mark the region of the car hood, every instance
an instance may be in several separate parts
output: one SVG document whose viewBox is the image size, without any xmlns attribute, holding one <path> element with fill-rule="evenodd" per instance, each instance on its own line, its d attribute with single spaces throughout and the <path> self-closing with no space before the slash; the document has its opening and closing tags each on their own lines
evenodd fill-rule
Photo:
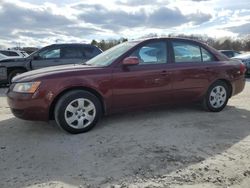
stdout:
<svg viewBox="0 0 250 188">
<path fill-rule="evenodd" d="M 97 69 L 100 67 L 95 67 L 86 65 L 76 64 L 69 64 L 69 65 L 51 66 L 52 67 L 43 68 L 27 72 L 24 73 L 16 76 L 16 77 L 13 78 L 12 82 L 25 82 L 30 81 L 37 80 L 42 77 L 56 74 L 60 73 L 64 73 L 73 71 L 82 70 Z"/>
<path fill-rule="evenodd" d="M 27 60 L 27 58 L 18 57 L 20 58 L 12 57 L 14 58 L 9 57 L 7 58 L 2 59 L 1 58 L 0 63 L 15 62 L 22 62 Z"/>
<path fill-rule="evenodd" d="M 231 59 L 242 59 L 247 60 L 245 59 L 250 59 L 250 54 L 243 54 L 236 56 Z"/>
</svg>

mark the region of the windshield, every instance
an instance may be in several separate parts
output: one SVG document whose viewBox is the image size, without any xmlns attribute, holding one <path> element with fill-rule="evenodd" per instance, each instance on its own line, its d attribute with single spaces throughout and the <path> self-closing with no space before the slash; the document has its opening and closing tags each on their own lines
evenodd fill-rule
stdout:
<svg viewBox="0 0 250 188">
<path fill-rule="evenodd" d="M 138 43 L 132 42 L 126 42 L 121 44 L 120 44 L 113 47 L 97 56 L 86 62 L 87 65 L 96 66 L 107 66 L 109 65 L 115 60 L 123 54 L 128 50 L 130 49 Z"/>
<path fill-rule="evenodd" d="M 5 56 L 0 53 L 0 59 L 5 58 L 7 57 Z"/>
</svg>

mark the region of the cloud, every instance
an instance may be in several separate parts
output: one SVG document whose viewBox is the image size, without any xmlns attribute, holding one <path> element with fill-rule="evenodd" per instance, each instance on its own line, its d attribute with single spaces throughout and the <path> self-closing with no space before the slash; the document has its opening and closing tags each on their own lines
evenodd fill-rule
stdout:
<svg viewBox="0 0 250 188">
<path fill-rule="evenodd" d="M 190 0 L 193 1 L 198 2 L 207 1 L 211 1 L 209 0 Z"/>
<path fill-rule="evenodd" d="M 159 2 L 158 0 L 124 0 L 126 1 L 122 0 L 117 0 L 116 3 L 118 5 L 134 6 L 139 6 L 152 5 L 156 5 L 154 4 L 161 5 L 167 5 L 168 3 L 168 1 Z"/>
<path fill-rule="evenodd" d="M 1 36 L 1 40 L 5 40 L 8 44 L 17 43 L 13 41 L 17 41 L 21 43 L 25 43 L 25 41 L 31 41 L 36 38 L 40 42 L 47 43 L 48 41 L 52 42 L 59 39 L 58 38 L 66 39 L 70 39 L 76 37 L 82 40 L 88 35 L 92 35 L 97 32 L 100 32 L 101 30 L 88 27 L 84 27 L 79 24 L 76 20 L 72 20 L 64 16 L 55 14 L 53 11 L 53 9 L 47 6 L 37 6 L 37 8 L 27 8 L 16 5 L 16 4 L 4 2 L 0 6 L 1 6 L 0 13 L 0 21 L 1 25 L 0 30 Z"/>
<path fill-rule="evenodd" d="M 83 10 L 83 13 L 78 17 L 88 23 L 95 24 L 101 26 L 106 29 L 116 30 L 117 29 L 121 29 L 124 27 L 135 27 L 140 26 L 145 19 L 146 15 L 142 8 L 140 11 L 138 11 L 133 13 L 122 11 L 124 10 L 109 10 L 103 6 L 101 6 L 93 5 L 91 9 L 89 9 Z"/>
<path fill-rule="evenodd" d="M 45 1 L 25 0 L 0 0 L 0 31 L 1 35 L 0 40 L 0 44 L 8 46 L 17 42 L 26 45 L 32 45 L 41 46 L 46 44 L 50 44 L 56 41 L 69 42 L 73 41 L 78 42 L 85 41 L 123 37 L 136 38 L 152 33 L 162 34 L 163 33 L 168 34 L 173 32 L 178 33 L 202 33 L 214 36 L 218 36 L 218 29 L 221 33 L 229 35 L 244 34 L 249 34 L 249 24 L 250 17 L 249 0 L 233 1 L 229 3 L 225 0 L 217 0 L 216 2 L 209 0 L 182 0 L 178 1 L 174 0 L 112 0 L 108 1 L 96 0 L 97 1 L 87 0 L 84 1 L 76 0 L 71 1 L 67 0 L 61 0 L 59 4 L 52 0 Z"/>
<path fill-rule="evenodd" d="M 178 8 L 172 9 L 166 8 L 165 6 L 154 11 L 148 18 L 148 23 L 147 23 L 150 27 L 169 28 L 183 24 L 187 22 L 189 22 L 188 21 L 187 17 L 182 14 Z"/>
<path fill-rule="evenodd" d="M 34 10 L 21 7 L 14 4 L 8 3 L 4 3 L 3 2 L 2 7 L 0 14 L 0 22 L 5 28 L 9 28 L 10 31 L 14 29 L 44 29 L 48 28 L 50 29 L 62 27 L 69 24 L 73 24 L 74 22 L 61 15 L 56 15 L 51 12 L 51 10 L 47 9 L 40 9 Z M 12 26 L 14 25 L 15 27 Z"/>
<path fill-rule="evenodd" d="M 239 33 L 237 34 L 245 35 L 250 34 L 250 29 L 249 31 L 250 25 L 250 23 L 245 23 L 247 24 L 243 24 L 239 26 L 228 27 L 226 28 L 225 29 L 230 31 L 234 33 Z"/>
<path fill-rule="evenodd" d="M 133 12 L 129 12 L 121 9 L 115 10 L 108 10 L 106 7 L 98 5 L 86 5 L 82 4 L 77 6 L 82 8 L 85 7 L 85 9 L 82 9 L 82 13 L 79 15 L 79 19 L 83 20 L 84 22 L 93 24 L 98 25 L 103 28 L 108 29 L 115 31 L 119 31 L 125 28 L 135 28 L 142 27 L 147 28 L 145 27 L 156 28 L 169 28 L 173 27 L 178 26 L 185 23 L 191 22 L 195 25 L 200 24 L 207 21 L 211 18 L 211 15 L 202 13 L 200 12 L 188 15 L 183 15 L 181 11 L 177 8 L 172 9 L 165 7 L 158 8 L 150 12 L 145 8 L 141 8 L 137 11 Z"/>
<path fill-rule="evenodd" d="M 195 25 L 199 25 L 203 23 L 208 22 L 212 17 L 212 15 L 210 14 L 205 14 L 200 12 L 196 12 L 198 13 L 188 15 L 188 20 L 190 21 Z"/>
</svg>

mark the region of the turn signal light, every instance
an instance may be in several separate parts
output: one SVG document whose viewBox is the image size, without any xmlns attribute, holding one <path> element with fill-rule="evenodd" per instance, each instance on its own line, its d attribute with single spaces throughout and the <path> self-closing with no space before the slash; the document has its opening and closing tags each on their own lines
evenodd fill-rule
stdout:
<svg viewBox="0 0 250 188">
<path fill-rule="evenodd" d="M 240 66 L 240 72 L 241 74 L 245 74 L 246 70 L 246 68 L 245 64 L 241 63 Z"/>
</svg>

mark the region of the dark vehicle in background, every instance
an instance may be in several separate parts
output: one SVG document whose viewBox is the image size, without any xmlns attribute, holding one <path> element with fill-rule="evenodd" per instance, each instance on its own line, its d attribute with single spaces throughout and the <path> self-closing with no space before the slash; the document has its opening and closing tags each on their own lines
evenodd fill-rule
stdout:
<svg viewBox="0 0 250 188">
<path fill-rule="evenodd" d="M 66 131 L 73 133 L 80 133 L 85 132 L 93 128 L 103 114 L 108 114 L 135 109 L 169 104 L 193 102 L 200 102 L 206 110 L 214 112 L 219 112 L 226 106 L 229 98 L 241 92 L 245 85 L 245 65 L 237 60 L 231 60 L 214 49 L 202 43 L 193 40 L 174 38 L 157 38 L 145 40 L 125 42 L 114 47 L 106 51 L 90 60 L 85 64 L 71 65 L 48 68 L 33 71 L 22 74 L 15 77 L 7 93 L 9 106 L 15 116 L 26 120 L 47 121 L 51 119 L 55 119 L 58 125 Z"/>
<path fill-rule="evenodd" d="M 240 52 L 232 50 L 218 50 L 225 55 L 230 58 L 233 57 L 237 56 L 241 54 Z"/>
<path fill-rule="evenodd" d="M 240 55 L 239 55 L 235 57 L 231 58 L 234 59 L 236 59 L 242 61 L 240 62 L 244 63 L 247 69 L 246 71 L 246 75 L 249 76 L 250 74 L 250 54 L 242 54 Z"/>
<path fill-rule="evenodd" d="M 28 71 L 42 68 L 46 67 L 62 65 L 83 63 L 94 57 L 102 52 L 100 49 L 95 46 L 87 44 L 54 44 L 43 48 L 33 53 L 29 56 L 25 58 L 6 59 L 0 60 L 0 83 L 11 83 L 12 78 L 17 75 Z"/>
</svg>

